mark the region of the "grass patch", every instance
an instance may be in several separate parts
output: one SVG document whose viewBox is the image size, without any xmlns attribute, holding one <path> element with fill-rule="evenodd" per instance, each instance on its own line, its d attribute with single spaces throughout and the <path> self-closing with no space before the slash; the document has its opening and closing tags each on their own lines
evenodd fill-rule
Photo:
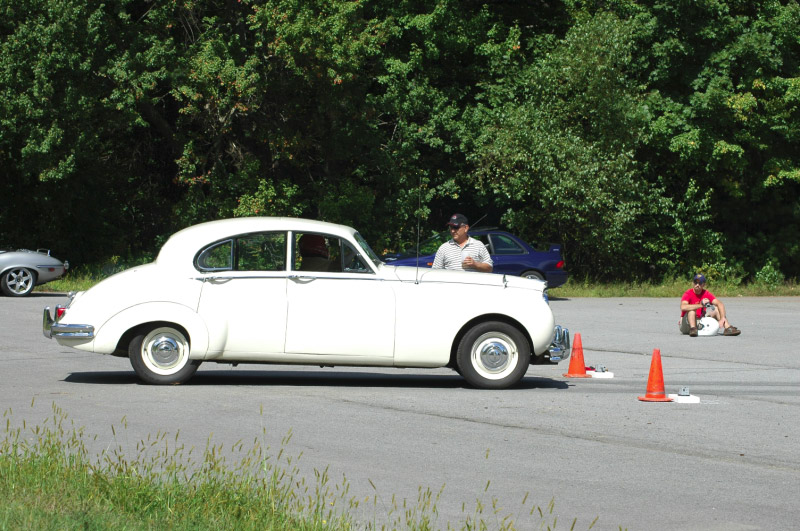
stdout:
<svg viewBox="0 0 800 531">
<path fill-rule="evenodd" d="M 145 255 L 135 259 L 123 259 L 117 256 L 112 257 L 104 263 L 81 265 L 72 267 L 60 278 L 35 288 L 36 291 L 47 292 L 57 292 L 84 291 L 106 278 L 124 270 L 153 261 L 155 257 L 151 255 Z"/>
<path fill-rule="evenodd" d="M 660 282 L 639 281 L 625 282 L 600 282 L 587 279 L 582 280 L 570 278 L 566 284 L 549 290 L 549 294 L 555 298 L 594 297 L 662 297 L 679 299 L 683 292 L 691 286 L 690 280 L 680 279 L 667 279 Z M 800 287 L 795 280 L 772 282 L 762 282 L 756 281 L 748 283 L 726 281 L 722 279 L 709 281 L 708 290 L 720 297 L 755 296 L 800 296 Z M 62 278 L 35 288 L 40 292 L 65 292 L 86 290 L 110 275 L 138 264 L 117 262 L 95 267 L 80 267 L 70 271 Z"/>
<path fill-rule="evenodd" d="M 593 281 L 570 278 L 566 284 L 548 291 L 552 298 L 599 297 L 651 297 L 674 298 L 678 300 L 685 291 L 691 287 L 691 281 L 682 279 L 668 279 L 661 282 L 634 281 L 630 282 L 611 282 L 601 283 Z M 717 280 L 708 282 L 707 289 L 719 297 L 770 296 L 800 296 L 800 288 L 795 280 L 772 284 L 759 282 L 745 283 L 728 282 L 724 280 Z"/>
<path fill-rule="evenodd" d="M 292 433 L 283 438 L 280 450 L 273 452 L 257 438 L 249 446 L 237 441 L 230 450 L 208 441 L 205 450 L 195 459 L 195 451 L 180 442 L 178 433 L 172 438 L 161 432 L 138 442 L 131 458 L 117 442 L 117 429 L 112 425 L 112 444 L 97 455 L 91 456 L 86 443 L 98 440 L 70 422 L 63 410 L 53 404 L 52 415 L 36 426 L 13 426 L 11 409 L 3 413 L 6 421 L 5 435 L 0 445 L 0 528 L 5 529 L 266 529 L 318 530 L 389 529 L 431 530 L 436 529 L 517 529 L 517 524 L 503 512 L 495 498 L 477 501 L 475 510 L 456 526 L 439 524 L 437 504 L 445 486 L 438 493 L 420 487 L 416 504 L 392 497 L 389 503 L 377 493 L 358 500 L 350 494 L 347 478 L 332 483 L 327 470 L 314 470 L 314 479 L 307 482 L 296 465 L 300 457 L 290 457 L 286 451 Z M 533 529 L 557 529 L 553 500 L 545 507 L 527 505 L 527 493 L 521 503 L 532 519 L 518 528 Z M 577 521 L 572 519 L 565 528 L 575 529 Z M 364 522 L 364 514 L 372 514 L 371 520 Z M 484 492 L 488 497 L 489 481 Z M 587 528 L 594 527 L 597 517 Z"/>
<path fill-rule="evenodd" d="M 602 282 L 586 278 L 580 279 L 571 276 L 565 285 L 549 290 L 550 296 L 558 298 L 585 297 L 653 297 L 680 298 L 683 292 L 692 285 L 689 279 L 668 278 L 658 281 Z M 795 279 L 786 280 L 779 272 L 761 270 L 752 281 L 746 283 L 742 281 L 742 274 L 720 272 L 710 267 L 697 270 L 704 272 L 709 279 L 708 289 L 720 297 L 747 296 L 800 296 L 800 287 Z M 116 256 L 101 264 L 83 265 L 71 269 L 61 278 L 44 285 L 36 287 L 36 291 L 45 292 L 57 292 L 84 291 L 111 275 L 132 267 L 153 261 L 156 257 L 149 255 L 137 258 L 123 259 Z"/>
</svg>

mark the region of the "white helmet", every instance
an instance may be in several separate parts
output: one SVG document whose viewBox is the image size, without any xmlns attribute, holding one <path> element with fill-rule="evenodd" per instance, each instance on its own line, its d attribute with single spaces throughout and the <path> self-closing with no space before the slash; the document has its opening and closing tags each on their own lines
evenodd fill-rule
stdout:
<svg viewBox="0 0 800 531">
<path fill-rule="evenodd" d="M 704 317 L 699 319 L 697 323 L 698 336 L 711 336 L 716 335 L 719 329 L 719 322 L 715 319 L 711 317 Z"/>
</svg>

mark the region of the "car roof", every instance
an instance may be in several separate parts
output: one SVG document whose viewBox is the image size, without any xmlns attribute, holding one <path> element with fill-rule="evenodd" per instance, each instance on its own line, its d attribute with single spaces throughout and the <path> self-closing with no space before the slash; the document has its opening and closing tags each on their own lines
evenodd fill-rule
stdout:
<svg viewBox="0 0 800 531">
<path fill-rule="evenodd" d="M 291 231 L 320 232 L 351 239 L 356 230 L 347 226 L 321 221 L 298 218 L 282 217 L 241 217 L 211 221 L 191 226 L 174 233 L 162 247 L 156 261 L 162 264 L 176 261 L 187 255 L 193 255 L 205 245 L 237 235 L 259 232 L 276 231 Z"/>
<path fill-rule="evenodd" d="M 481 227 L 479 228 L 470 228 L 469 232 L 470 234 L 481 233 L 494 233 L 509 234 L 516 237 L 514 234 L 505 230 L 494 227 Z"/>
</svg>

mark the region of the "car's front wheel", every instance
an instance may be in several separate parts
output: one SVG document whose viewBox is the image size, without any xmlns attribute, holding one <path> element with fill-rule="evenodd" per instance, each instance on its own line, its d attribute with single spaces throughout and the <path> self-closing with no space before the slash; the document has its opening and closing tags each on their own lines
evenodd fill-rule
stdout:
<svg viewBox="0 0 800 531">
<path fill-rule="evenodd" d="M 35 285 L 35 276 L 33 272 L 26 268 L 18 268 L 20 267 L 9 270 L 4 273 L 0 282 L 0 288 L 5 295 L 16 297 L 26 296 L 32 292 Z"/>
<path fill-rule="evenodd" d="M 457 355 L 458 372 L 473 386 L 486 389 L 505 389 L 518 383 L 525 374 L 530 363 L 530 347 L 524 335 L 515 327 L 506 323 L 494 321 L 479 324 L 470 329 L 463 337 L 458 346 Z"/>
<path fill-rule="evenodd" d="M 129 356 L 132 367 L 140 379 L 145 383 L 160 385 L 185 383 L 195 373 L 201 362 L 189 359 L 190 345 L 185 335 L 175 328 L 168 326 L 157 326 L 143 329 L 133 337 L 129 345 Z"/>
</svg>

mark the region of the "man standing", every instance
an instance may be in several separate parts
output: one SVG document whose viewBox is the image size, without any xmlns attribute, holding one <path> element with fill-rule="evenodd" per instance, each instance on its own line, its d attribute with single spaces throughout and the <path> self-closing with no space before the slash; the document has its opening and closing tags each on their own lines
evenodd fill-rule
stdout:
<svg viewBox="0 0 800 531">
<path fill-rule="evenodd" d="M 691 337 L 698 337 L 697 322 L 703 315 L 717 319 L 724 336 L 738 336 L 741 332 L 735 327 L 731 326 L 727 319 L 724 304 L 710 292 L 705 289 L 706 279 L 704 275 L 698 273 L 694 275 L 692 288 L 688 289 L 681 298 L 681 311 L 680 330 L 683 335 L 687 334 Z"/>
<path fill-rule="evenodd" d="M 454 214 L 447 223 L 452 239 L 441 245 L 437 251 L 432 267 L 438 269 L 464 270 L 469 271 L 492 272 L 493 268 L 493 262 L 484 244 L 468 235 L 469 226 L 467 218 L 461 214 Z"/>
</svg>

